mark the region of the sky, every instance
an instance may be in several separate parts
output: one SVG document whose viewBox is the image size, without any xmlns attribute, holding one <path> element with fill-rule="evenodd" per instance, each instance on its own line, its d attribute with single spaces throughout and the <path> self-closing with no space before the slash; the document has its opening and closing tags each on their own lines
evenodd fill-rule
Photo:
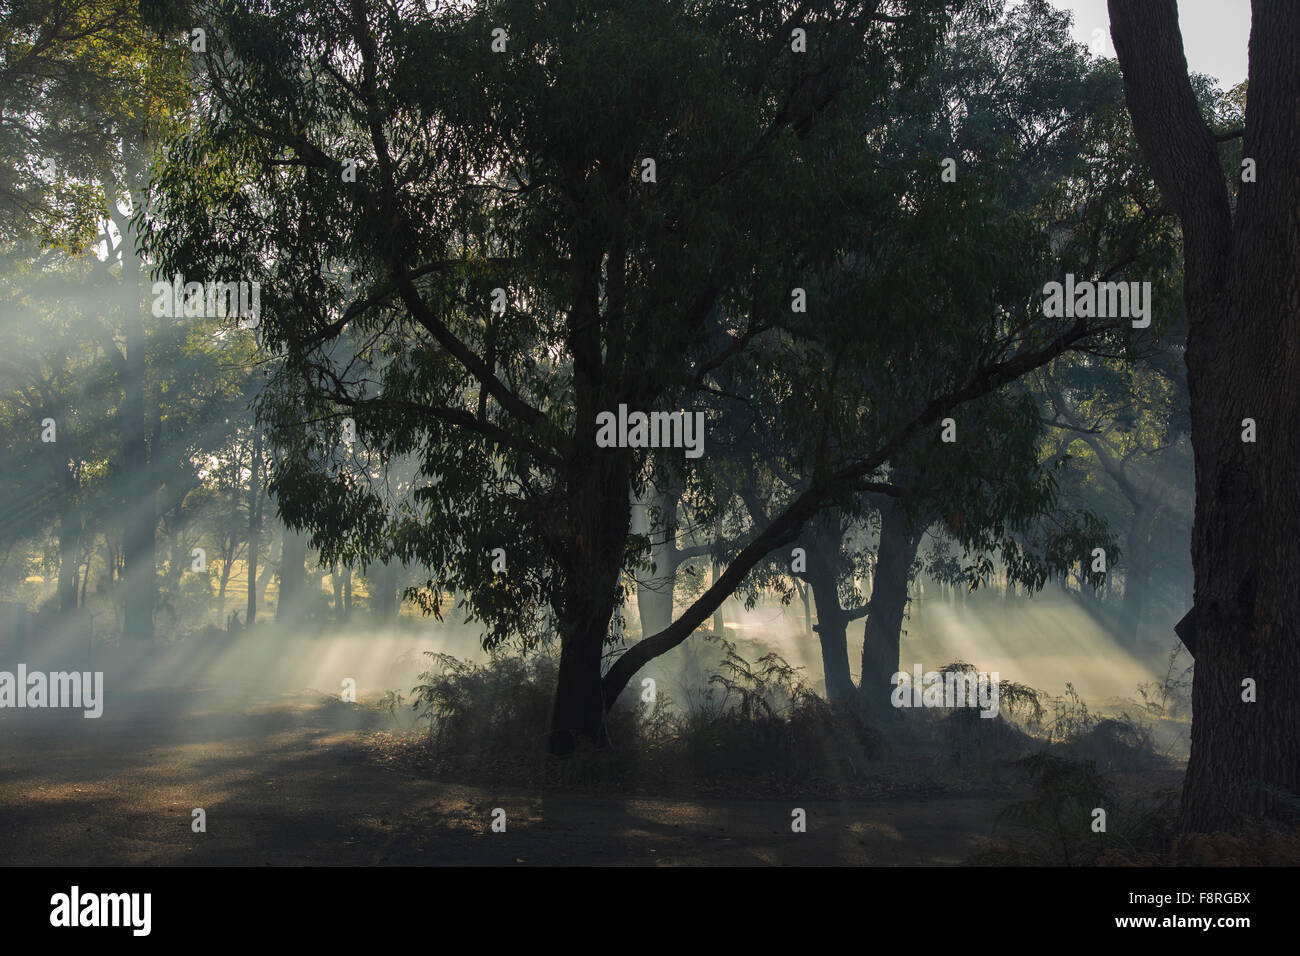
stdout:
<svg viewBox="0 0 1300 956">
<path fill-rule="evenodd" d="M 1227 89 L 1244 81 L 1246 77 L 1250 16 L 1249 0 L 1179 0 L 1180 22 L 1186 55 L 1191 69 L 1217 78 L 1222 88 Z M 1114 57 L 1106 0 L 1052 0 L 1055 6 L 1074 13 L 1074 37 L 1097 52 L 1109 57 Z"/>
</svg>

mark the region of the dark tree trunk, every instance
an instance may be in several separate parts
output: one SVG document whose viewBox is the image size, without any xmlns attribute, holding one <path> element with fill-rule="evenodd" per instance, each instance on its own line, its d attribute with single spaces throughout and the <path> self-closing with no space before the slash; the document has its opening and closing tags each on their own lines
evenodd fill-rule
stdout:
<svg viewBox="0 0 1300 956">
<path fill-rule="evenodd" d="M 135 257 L 124 253 L 122 257 L 124 295 L 122 328 L 125 340 L 123 399 L 121 414 L 122 459 L 127 499 L 124 534 L 125 586 L 124 637 L 150 642 L 154 639 L 153 614 L 157 598 L 155 533 L 157 524 L 156 489 L 150 473 L 144 400 L 146 365 L 142 308 L 139 298 L 139 262 Z"/>
<path fill-rule="evenodd" d="M 557 617 L 562 647 L 549 740 L 550 754 L 561 757 L 572 753 L 582 745 L 604 746 L 607 742 L 604 719 L 608 703 L 602 690 L 602 656 L 617 595 L 617 586 L 630 525 L 629 464 L 627 453 L 604 454 L 593 461 L 584 449 L 581 461 L 572 463 L 565 504 L 567 537 L 572 546 L 560 548 L 556 555 L 564 574 L 564 586 Z"/>
<path fill-rule="evenodd" d="M 852 681 L 849 664 L 847 641 L 848 616 L 840 604 L 837 584 L 833 569 L 828 569 L 823 555 L 808 555 L 808 572 L 806 576 L 816 606 L 817 624 L 815 628 L 819 641 L 826 686 L 827 699 L 831 701 L 849 701 L 854 699 L 857 690 Z"/>
<path fill-rule="evenodd" d="M 301 602 L 305 590 L 306 580 L 306 566 L 307 538 L 304 533 L 286 528 L 280 563 L 280 575 L 276 614 L 277 620 L 286 620 L 295 610 L 295 606 Z"/>
<path fill-rule="evenodd" d="M 1164 197 L 1181 218 L 1184 240 L 1185 299 L 1189 321 L 1187 352 L 1196 496 L 1191 558 L 1195 575 L 1196 647 L 1191 754 L 1184 786 L 1180 825 L 1184 831 L 1242 830 L 1254 819 L 1285 813 L 1279 794 L 1300 793 L 1300 613 L 1293 582 L 1300 571 L 1300 447 L 1300 391 L 1294 384 L 1300 326 L 1300 183 L 1294 173 L 1294 157 L 1300 154 L 1300 4 L 1254 0 L 1243 155 L 1256 160 L 1257 182 L 1238 182 L 1235 220 L 1213 136 L 1202 120 L 1189 82 L 1174 0 L 1109 0 L 1112 32 L 1137 137 Z M 1257 421 L 1258 442 L 1241 441 L 1242 419 Z M 1243 681 L 1256 684 L 1256 702 L 1243 702 Z"/>
<path fill-rule="evenodd" d="M 894 686 L 892 677 L 898 670 L 902 623 L 908 598 L 909 571 L 918 551 L 921 534 L 912 529 L 901 505 L 893 498 L 881 502 L 881 530 L 877 561 L 864 631 L 860 700 L 864 712 L 875 715 L 886 715 L 890 709 L 890 695 Z"/>
<path fill-rule="evenodd" d="M 93 555 L 93 548 L 87 549 L 86 556 L 82 573 L 80 588 L 80 606 L 85 607 L 87 587 L 90 571 L 91 559 Z"/>
<path fill-rule="evenodd" d="M 723 613 L 723 604 L 719 604 L 713 613 L 712 622 L 713 632 L 720 637 L 725 635 L 725 623 Z M 711 560 L 711 585 L 717 583 L 722 570 L 720 562 L 716 560 Z M 715 540 L 721 537 L 721 522 L 717 521 L 713 529 Z"/>
<path fill-rule="evenodd" d="M 842 539 L 841 522 L 835 518 L 827 517 L 814 522 L 804 537 L 807 566 L 803 578 L 812 594 L 817 616 L 816 633 L 820 644 L 827 699 L 833 701 L 848 701 L 854 699 L 857 690 L 851 679 L 847 643 L 848 614 L 841 605 L 836 564 Z"/>
<path fill-rule="evenodd" d="M 60 516 L 58 530 L 60 562 L 58 576 L 58 597 L 60 612 L 74 611 L 78 606 L 78 589 L 80 546 L 80 532 L 71 516 L 66 513 Z"/>
<path fill-rule="evenodd" d="M 379 613 L 382 620 L 391 621 L 397 619 L 399 607 L 398 594 L 398 573 L 400 565 L 395 561 L 385 561 L 382 566 L 376 584 L 380 591 Z"/>
<path fill-rule="evenodd" d="M 262 436 L 260 431 L 255 431 L 250 466 L 248 501 L 248 513 L 249 517 L 248 532 L 247 589 L 246 626 L 251 627 L 255 624 L 257 612 L 257 585 L 258 553 L 260 545 L 260 511 L 258 504 L 260 484 L 259 480 L 262 452 Z"/>
<path fill-rule="evenodd" d="M 343 578 L 344 570 L 340 565 L 336 565 L 332 572 L 333 600 L 334 617 L 336 622 L 342 622 L 344 618 L 343 593 Z"/>
<path fill-rule="evenodd" d="M 1124 561 L 1127 566 L 1124 583 L 1122 614 L 1127 625 L 1136 633 L 1140 635 L 1150 583 L 1151 571 L 1150 534 L 1159 507 L 1149 497 L 1137 506 L 1134 517 L 1126 536 Z"/>
</svg>

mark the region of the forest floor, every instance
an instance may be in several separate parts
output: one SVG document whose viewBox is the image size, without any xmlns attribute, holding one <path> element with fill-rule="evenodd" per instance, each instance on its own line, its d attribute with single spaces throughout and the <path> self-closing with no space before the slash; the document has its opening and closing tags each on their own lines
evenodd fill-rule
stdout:
<svg viewBox="0 0 1300 956">
<path fill-rule="evenodd" d="M 80 712 L 0 710 L 0 862 L 9 865 L 531 865 L 535 864 L 740 865 L 804 864 L 953 865 L 967 861 L 991 839 L 1005 839 L 1012 833 L 998 812 L 1025 795 L 1023 781 L 951 787 L 935 781 L 885 786 L 866 799 L 737 799 L 724 796 L 565 793 L 524 786 L 488 786 L 437 779 L 391 756 L 381 714 L 332 702 L 313 692 L 235 697 L 226 687 L 188 693 L 154 689 L 121 694 L 99 719 L 83 719 Z M 793 808 L 807 811 L 807 832 L 791 832 Z M 192 832 L 191 810 L 206 810 L 206 833 Z M 491 832 L 493 808 L 506 811 L 506 833 Z"/>
</svg>

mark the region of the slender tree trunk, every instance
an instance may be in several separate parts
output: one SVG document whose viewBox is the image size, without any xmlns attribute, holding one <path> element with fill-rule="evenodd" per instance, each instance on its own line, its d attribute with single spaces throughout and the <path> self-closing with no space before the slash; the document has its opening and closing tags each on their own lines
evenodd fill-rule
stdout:
<svg viewBox="0 0 1300 956">
<path fill-rule="evenodd" d="M 1300 567 L 1300 390 L 1294 386 L 1300 328 L 1300 183 L 1294 173 L 1294 158 L 1300 154 L 1300 4 L 1267 0 L 1253 2 L 1243 155 L 1255 161 L 1255 181 L 1238 181 L 1235 212 L 1229 199 L 1216 142 L 1203 120 L 1187 74 L 1175 0 L 1109 0 L 1113 37 L 1136 135 L 1165 200 L 1180 216 L 1184 241 L 1184 292 L 1189 324 L 1187 351 L 1196 496 L 1192 544 L 1195 619 L 1192 747 L 1184 785 L 1180 824 L 1184 832 L 1244 829 L 1261 817 L 1281 816 L 1300 789 L 1300 609 L 1293 586 Z M 1256 422 L 1257 441 L 1243 442 L 1243 420 Z"/>
<path fill-rule="evenodd" d="M 676 495 L 656 490 L 643 502 L 638 502 L 633 511 L 634 531 L 649 535 L 651 540 L 651 558 L 655 569 L 637 581 L 637 595 L 638 615 L 643 637 L 657 633 L 671 625 L 673 615 L 676 574 L 680 561 L 676 544 Z M 652 505 L 660 514 L 657 525 L 648 511 Z"/>
<path fill-rule="evenodd" d="M 123 278 L 122 327 L 125 343 L 125 369 L 121 415 L 122 462 L 126 480 L 127 504 L 123 546 L 126 576 L 124 631 L 126 637 L 148 642 L 154 641 L 153 614 L 157 599 L 155 534 L 157 522 L 156 491 L 150 471 L 144 398 L 146 376 L 145 337 L 139 282 L 140 262 L 130 251 L 124 247 L 122 257 Z M 128 228 L 123 235 L 124 246 L 134 237 L 134 231 Z"/>
<path fill-rule="evenodd" d="M 251 627 L 256 623 L 257 607 L 257 583 L 258 553 L 260 545 L 259 510 L 258 504 L 262 450 L 262 434 L 255 426 L 250 464 L 250 472 L 248 498 L 248 543 L 246 627 Z"/>
<path fill-rule="evenodd" d="M 855 699 L 856 690 L 851 678 L 847 644 L 847 616 L 840 603 L 835 570 L 827 559 L 827 552 L 832 544 L 828 541 L 815 541 L 811 540 L 808 549 L 806 579 L 814 598 L 817 614 L 816 632 L 819 640 L 826 686 L 827 699 L 831 701 L 847 701 Z"/>
<path fill-rule="evenodd" d="M 274 576 L 278 561 L 277 549 L 282 552 L 283 548 L 283 534 L 277 543 L 273 543 L 267 557 L 266 562 L 262 564 L 261 569 L 258 574 L 256 584 L 259 606 L 264 606 L 266 602 L 266 596 L 270 581 Z"/>
<path fill-rule="evenodd" d="M 281 555 L 279 588 L 276 612 L 277 620 L 286 620 L 303 598 L 307 579 L 306 566 L 307 539 L 304 533 L 286 528 Z"/>
<path fill-rule="evenodd" d="M 901 505 L 895 499 L 887 499 L 881 503 L 881 531 L 877 562 L 864 632 L 860 697 L 864 712 L 879 716 L 890 711 L 890 695 L 894 687 L 892 677 L 898 670 L 902 623 L 908 598 L 909 571 L 918 551 L 921 534 L 911 528 Z"/>
<path fill-rule="evenodd" d="M 725 636 L 725 624 L 723 613 L 724 601 L 714 612 L 712 618 L 712 625 L 714 633 L 720 636 Z M 711 584 L 716 584 L 721 572 L 721 566 L 717 560 L 712 560 L 711 565 Z M 719 520 L 714 527 L 715 540 L 721 537 L 721 524 Z"/>
<path fill-rule="evenodd" d="M 1140 635 L 1150 584 L 1151 571 L 1150 534 L 1158 509 L 1154 501 L 1148 499 L 1136 508 L 1133 520 L 1126 535 L 1124 561 L 1127 566 L 1125 577 L 1122 610 L 1123 618 L 1132 631 Z"/>
<path fill-rule="evenodd" d="M 60 559 L 58 577 L 58 597 L 60 612 L 68 612 L 76 610 L 78 606 L 78 584 L 81 543 L 81 533 L 79 524 L 69 512 L 70 508 L 60 515 L 58 526 L 59 550 Z"/>
<path fill-rule="evenodd" d="M 810 599 L 810 590 L 803 581 L 796 579 L 795 584 L 796 591 L 800 598 L 804 613 L 804 635 L 808 638 L 813 638 L 815 633 L 812 621 L 812 603 Z"/>
<path fill-rule="evenodd" d="M 343 580 L 344 570 L 341 565 L 335 565 L 332 574 L 333 595 L 334 599 L 333 604 L 335 621 L 341 623 L 345 617 L 343 594 Z"/>
<path fill-rule="evenodd" d="M 389 560 L 382 563 L 367 574 L 372 592 L 370 604 L 372 612 L 381 621 L 390 622 L 396 619 L 398 611 L 397 588 L 399 562 Z"/>
</svg>

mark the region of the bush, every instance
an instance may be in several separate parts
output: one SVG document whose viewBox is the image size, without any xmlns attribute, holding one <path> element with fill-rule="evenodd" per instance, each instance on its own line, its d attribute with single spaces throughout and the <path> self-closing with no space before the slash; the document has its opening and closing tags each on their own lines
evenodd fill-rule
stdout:
<svg viewBox="0 0 1300 956">
<path fill-rule="evenodd" d="M 830 784 L 861 776 L 869 764 L 887 752 L 881 735 L 866 725 L 854 707 L 832 705 L 815 694 L 789 664 L 773 653 L 750 663 L 725 641 L 725 658 L 700 701 L 681 711 L 661 692 L 651 706 L 629 693 L 608 713 L 606 727 L 611 746 L 596 752 L 586 748 L 560 762 L 546 758 L 546 735 L 559 665 L 552 655 L 538 651 L 527 657 L 496 655 L 477 665 L 440 653 L 426 652 L 432 664 L 412 691 L 411 705 L 429 728 L 423 742 L 438 769 L 454 765 L 471 772 L 490 772 L 553 784 L 582 787 L 644 783 L 670 787 L 674 781 L 697 786 Z M 385 699 L 390 710 L 401 700 L 397 694 Z"/>
</svg>

